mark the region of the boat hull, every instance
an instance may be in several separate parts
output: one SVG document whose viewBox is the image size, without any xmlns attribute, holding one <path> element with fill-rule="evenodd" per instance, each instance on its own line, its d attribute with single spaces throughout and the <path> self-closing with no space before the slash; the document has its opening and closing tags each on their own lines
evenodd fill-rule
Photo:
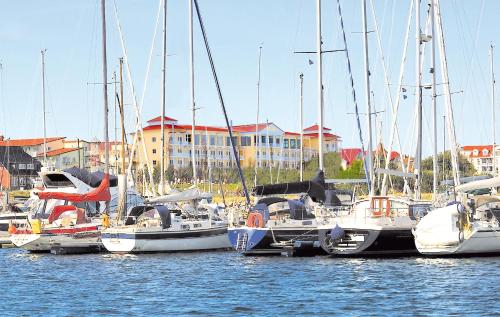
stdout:
<svg viewBox="0 0 500 317">
<path fill-rule="evenodd" d="M 327 254 L 320 247 L 318 239 L 318 231 L 316 227 L 303 228 L 256 228 L 243 226 L 245 227 L 231 228 L 228 231 L 229 238 L 234 249 L 244 255 L 297 255 L 304 256 L 323 255 Z"/>
<path fill-rule="evenodd" d="M 432 256 L 460 256 L 483 255 L 496 255 L 500 254 L 500 231 L 491 229 L 482 228 L 474 231 L 471 234 L 457 233 L 457 243 L 430 245 L 426 245 L 420 244 L 418 240 L 416 240 L 416 244 L 418 251 L 422 254 Z"/>
<path fill-rule="evenodd" d="M 63 231 L 57 230 L 45 230 L 38 234 L 28 231 L 15 233 L 10 235 L 11 242 L 16 246 L 31 252 L 50 252 L 58 254 L 92 253 L 94 252 L 98 252 L 104 249 L 100 240 L 100 231 L 95 227 L 90 228 L 81 228 Z"/>
<path fill-rule="evenodd" d="M 178 231 L 170 231 L 166 230 L 156 231 L 137 231 L 122 229 L 108 229 L 102 232 L 101 239 L 104 246 L 109 252 L 116 253 L 137 253 L 160 252 L 202 251 L 207 250 L 230 249 L 231 247 L 227 234 L 227 227 L 222 228 L 217 228 L 200 230 Z"/>
<path fill-rule="evenodd" d="M 338 256 L 396 256 L 413 255 L 418 253 L 415 244 L 414 238 L 411 229 L 383 228 L 343 228 L 344 233 L 342 237 L 336 239 L 332 239 L 331 235 L 331 229 L 319 229 L 319 239 L 321 246 L 328 254 Z"/>
<path fill-rule="evenodd" d="M 8 231 L 9 225 L 12 224 L 17 227 L 24 226 L 27 222 L 27 213 L 4 213 L 0 215 L 0 244 L 7 244 L 11 243 L 10 239 L 10 235 Z"/>
</svg>

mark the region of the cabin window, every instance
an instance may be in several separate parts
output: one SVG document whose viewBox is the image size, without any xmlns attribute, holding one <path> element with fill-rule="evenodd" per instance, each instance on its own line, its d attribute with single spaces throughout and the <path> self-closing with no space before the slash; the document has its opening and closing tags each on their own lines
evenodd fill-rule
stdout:
<svg viewBox="0 0 500 317">
<path fill-rule="evenodd" d="M 190 225 L 183 224 L 185 225 L 181 225 L 181 229 L 184 230 L 190 230 Z"/>
<path fill-rule="evenodd" d="M 193 226 L 194 228 L 198 228 L 202 227 L 202 225 L 197 223 L 196 222 Z"/>
</svg>

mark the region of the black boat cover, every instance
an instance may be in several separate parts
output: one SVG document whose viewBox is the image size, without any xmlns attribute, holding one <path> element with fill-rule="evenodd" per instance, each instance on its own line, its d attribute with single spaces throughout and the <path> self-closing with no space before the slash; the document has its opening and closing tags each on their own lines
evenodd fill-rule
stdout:
<svg viewBox="0 0 500 317">
<path fill-rule="evenodd" d="M 97 171 L 93 173 L 89 173 L 87 170 L 79 168 L 75 166 L 64 170 L 63 171 L 68 173 L 74 177 L 80 180 L 86 184 L 94 188 L 98 187 L 104 178 L 104 173 L 100 171 Z M 118 183 L 117 177 L 113 175 L 110 175 L 110 187 L 116 187 Z"/>
<path fill-rule="evenodd" d="M 145 212 L 155 208 L 152 206 L 147 206 L 141 205 L 143 206 L 138 206 L 134 207 L 130 210 L 129 214 L 126 219 L 125 224 L 126 225 L 132 225 L 136 223 L 137 218 Z"/>
<path fill-rule="evenodd" d="M 317 175 L 311 181 L 296 182 L 275 184 L 261 185 L 256 186 L 253 190 L 253 194 L 257 196 L 273 195 L 280 194 L 290 194 L 307 193 L 311 197 L 313 201 L 318 202 L 323 202 L 325 199 L 325 188 L 324 175 L 323 171 L 318 171 Z"/>
</svg>

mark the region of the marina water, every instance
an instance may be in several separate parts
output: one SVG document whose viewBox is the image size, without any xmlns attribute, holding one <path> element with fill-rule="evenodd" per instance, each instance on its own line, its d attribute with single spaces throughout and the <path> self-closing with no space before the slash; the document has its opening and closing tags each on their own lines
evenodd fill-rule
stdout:
<svg viewBox="0 0 500 317">
<path fill-rule="evenodd" d="M 0 249 L 0 272 L 3 294 L 2 316 L 29 316 L 36 315 L 59 316 L 98 316 L 143 316 L 147 315 L 168 316 L 281 316 L 384 315 L 493 315 L 500 312 L 500 304 L 491 298 L 500 291 L 497 273 L 500 268 L 500 257 L 480 258 L 446 259 L 414 257 L 385 259 L 343 259 L 323 257 L 301 258 L 266 257 L 247 257 L 231 252 L 184 253 L 140 255 L 119 255 L 105 254 L 62 256 L 47 254 L 30 254 L 18 249 Z"/>
</svg>

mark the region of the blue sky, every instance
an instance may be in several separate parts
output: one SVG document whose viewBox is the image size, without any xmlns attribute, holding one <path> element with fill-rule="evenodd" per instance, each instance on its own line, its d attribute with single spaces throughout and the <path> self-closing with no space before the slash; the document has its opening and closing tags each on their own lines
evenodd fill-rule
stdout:
<svg viewBox="0 0 500 317">
<path fill-rule="evenodd" d="M 50 136 L 79 137 L 85 139 L 102 138 L 102 86 L 91 83 L 101 83 L 100 13 L 98 0 L 65 1 L 61 0 L 31 0 L 27 1 L 4 1 L 0 15 L 0 59 L 3 65 L 2 95 L 0 101 L 0 133 L 12 138 L 42 136 L 40 49 L 46 48 L 48 132 Z M 273 121 L 284 130 L 298 131 L 299 127 L 298 99 L 298 74 L 303 71 L 305 80 L 305 125 L 316 124 L 316 65 L 309 66 L 308 59 L 315 61 L 315 57 L 293 54 L 293 50 L 315 50 L 315 0 L 262 0 L 246 1 L 224 0 L 199 0 L 229 114 L 234 124 L 253 123 L 255 119 L 258 46 L 262 44 L 261 119 Z M 478 144 L 491 143 L 492 135 L 488 54 L 489 42 L 500 43 L 500 34 L 496 31 L 500 2 L 493 0 L 441 0 L 451 85 L 453 96 L 458 141 L 462 144 Z M 170 0 L 168 6 L 167 114 L 185 123 L 190 123 L 189 99 L 188 36 L 188 1 Z M 158 7 L 158 0 L 116 0 L 134 82 L 139 98 L 142 92 Z M 353 113 L 353 107 L 344 53 L 324 55 L 325 124 L 343 137 L 345 147 L 359 146 Z M 395 92 L 410 1 L 394 0 L 373 0 L 385 56 L 391 77 L 393 97 Z M 199 29 L 196 23 L 195 42 L 196 101 L 199 107 L 197 121 L 201 124 L 224 125 Z M 361 0 L 343 0 L 342 3 L 348 43 L 360 107 L 364 113 L 363 58 L 361 28 Z M 375 108 L 382 111 L 382 138 L 388 142 L 390 114 L 375 33 L 369 33 L 371 79 Z M 414 30 L 412 26 L 405 81 L 408 86 L 408 98 L 402 102 L 399 122 L 404 151 L 412 153 L 411 121 L 414 105 L 412 86 L 414 82 Z M 142 113 L 143 121 L 160 113 L 161 43 L 158 35 Z M 323 40 L 325 49 L 343 48 L 335 0 L 323 0 Z M 112 1 L 107 1 L 109 78 L 118 67 L 118 59 L 122 54 Z M 424 154 L 430 154 L 430 97 L 424 96 Z M 128 131 L 133 130 L 134 114 L 131 105 L 131 94 L 126 90 L 126 118 Z M 442 125 L 443 101 L 439 98 L 439 148 L 442 148 Z M 113 137 L 113 87 L 110 85 L 110 132 Z M 375 29 L 368 0 L 369 30 Z M 500 77 L 500 59 L 496 59 L 496 72 Z M 428 53 L 424 72 L 428 72 Z M 422 22 L 425 16 L 423 0 Z"/>
</svg>

